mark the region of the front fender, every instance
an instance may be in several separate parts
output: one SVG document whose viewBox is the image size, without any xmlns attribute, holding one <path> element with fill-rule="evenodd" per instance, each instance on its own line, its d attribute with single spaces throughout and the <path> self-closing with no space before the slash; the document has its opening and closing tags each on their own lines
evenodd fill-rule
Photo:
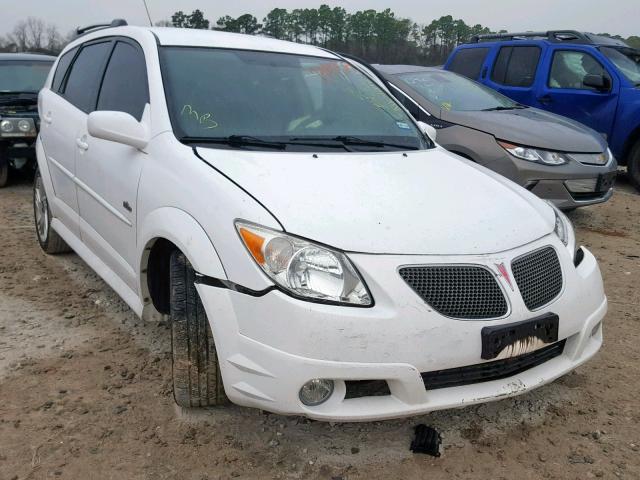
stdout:
<svg viewBox="0 0 640 480">
<path fill-rule="evenodd" d="M 183 210 L 173 207 L 161 207 L 148 214 L 143 221 L 139 230 L 139 247 L 138 258 L 141 271 L 143 271 L 149 248 L 157 239 L 161 238 L 170 241 L 183 252 L 193 267 L 198 273 L 215 278 L 227 279 L 226 273 L 213 244 L 203 228 L 195 219 Z"/>
</svg>

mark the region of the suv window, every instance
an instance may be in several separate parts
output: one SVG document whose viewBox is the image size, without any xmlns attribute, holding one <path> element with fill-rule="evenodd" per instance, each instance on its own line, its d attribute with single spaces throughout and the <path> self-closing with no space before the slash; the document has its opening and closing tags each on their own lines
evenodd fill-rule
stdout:
<svg viewBox="0 0 640 480">
<path fill-rule="evenodd" d="M 80 109 L 87 113 L 89 113 L 95 109 L 97 93 L 102 75 L 105 59 L 111 48 L 112 43 L 108 41 L 88 45 L 82 48 L 73 64 L 64 89 L 64 95 L 67 100 Z"/>
<path fill-rule="evenodd" d="M 128 43 L 122 42 L 117 42 L 106 69 L 97 105 L 97 110 L 110 110 L 128 113 L 140 121 L 146 104 L 149 102 L 148 86 L 144 54 L 140 49 Z"/>
<path fill-rule="evenodd" d="M 454 72 L 476 80 L 480 75 L 481 69 L 490 48 L 466 48 L 458 51 L 453 58 L 448 69 Z"/>
<path fill-rule="evenodd" d="M 578 51 L 561 50 L 554 53 L 552 65 L 549 77 L 549 88 L 555 88 L 574 89 L 593 90 L 593 88 L 585 86 L 583 82 L 586 75 L 595 75 L 604 76 L 611 79 L 604 67 L 589 53 Z"/>
<path fill-rule="evenodd" d="M 538 63 L 541 53 L 541 49 L 536 46 L 507 46 L 501 48 L 495 62 L 491 77 L 494 82 L 507 86 L 522 87 L 530 87 L 534 82 Z"/>
<path fill-rule="evenodd" d="M 61 56 L 53 79 L 52 86 L 52 90 L 56 92 L 60 92 L 64 77 L 78 49 L 77 47 L 76 47 Z"/>
</svg>

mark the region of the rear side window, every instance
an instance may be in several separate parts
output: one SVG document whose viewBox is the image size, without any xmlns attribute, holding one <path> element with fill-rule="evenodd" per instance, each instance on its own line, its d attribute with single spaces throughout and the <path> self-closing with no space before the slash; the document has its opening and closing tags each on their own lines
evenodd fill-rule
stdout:
<svg viewBox="0 0 640 480">
<path fill-rule="evenodd" d="M 533 46 L 507 46 L 501 48 L 497 58 L 492 72 L 491 79 L 495 82 L 502 85 L 518 87 L 530 87 L 534 82 L 541 51 L 539 47 Z"/>
<path fill-rule="evenodd" d="M 87 45 L 81 49 L 71 69 L 64 90 L 64 95 L 67 100 L 84 112 L 89 113 L 95 109 L 97 95 L 101 79 L 106 58 L 113 44 L 109 41 Z"/>
<path fill-rule="evenodd" d="M 128 113 L 140 121 L 146 104 L 149 102 L 148 86 L 144 54 L 141 49 L 125 42 L 117 42 L 105 72 L 96 110 L 108 110 Z"/>
<path fill-rule="evenodd" d="M 473 79 L 478 79 L 485 59 L 489 51 L 489 48 L 466 48 L 458 51 L 453 58 L 448 69 L 454 72 Z"/>
<path fill-rule="evenodd" d="M 56 72 L 55 72 L 52 84 L 52 90 L 56 92 L 60 91 L 64 77 L 78 49 L 77 46 L 60 57 L 57 67 Z"/>
</svg>

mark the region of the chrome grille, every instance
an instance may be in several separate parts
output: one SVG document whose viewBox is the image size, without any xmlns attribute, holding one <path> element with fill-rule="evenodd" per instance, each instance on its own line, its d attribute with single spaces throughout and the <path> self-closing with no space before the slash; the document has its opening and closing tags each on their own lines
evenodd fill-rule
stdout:
<svg viewBox="0 0 640 480">
<path fill-rule="evenodd" d="M 477 266 L 455 265 L 446 265 L 438 266 L 428 266 L 402 267 L 399 272 L 406 283 L 429 305 L 437 312 L 448 317 L 463 319 L 481 319 L 498 318 L 507 314 L 508 306 L 504 295 L 493 274 L 485 268 Z"/>
<path fill-rule="evenodd" d="M 546 247 L 515 259 L 512 263 L 512 272 L 525 304 L 529 310 L 536 310 L 546 305 L 556 298 L 561 292 L 563 281 L 561 266 L 556 251 L 551 247 Z"/>
</svg>

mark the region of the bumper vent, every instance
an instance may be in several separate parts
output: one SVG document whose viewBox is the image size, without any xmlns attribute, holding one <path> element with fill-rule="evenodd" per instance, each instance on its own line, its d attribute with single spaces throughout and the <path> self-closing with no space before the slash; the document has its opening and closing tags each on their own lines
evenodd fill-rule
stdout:
<svg viewBox="0 0 640 480">
<path fill-rule="evenodd" d="M 515 259 L 512 263 L 512 272 L 525 304 L 529 310 L 536 310 L 550 303 L 560 294 L 563 282 L 562 272 L 559 260 L 555 250 L 551 247 L 546 247 Z"/>
<path fill-rule="evenodd" d="M 421 373 L 426 390 L 432 390 L 466 385 L 508 378 L 540 365 L 562 354 L 566 340 L 558 342 L 533 352 L 516 357 L 457 368 Z"/>
<path fill-rule="evenodd" d="M 404 267 L 400 269 L 399 273 L 406 283 L 429 305 L 437 312 L 448 317 L 463 319 L 487 319 L 503 317 L 508 311 L 508 306 L 504 295 L 493 274 L 485 268 L 477 266 L 437 266 Z"/>
</svg>

